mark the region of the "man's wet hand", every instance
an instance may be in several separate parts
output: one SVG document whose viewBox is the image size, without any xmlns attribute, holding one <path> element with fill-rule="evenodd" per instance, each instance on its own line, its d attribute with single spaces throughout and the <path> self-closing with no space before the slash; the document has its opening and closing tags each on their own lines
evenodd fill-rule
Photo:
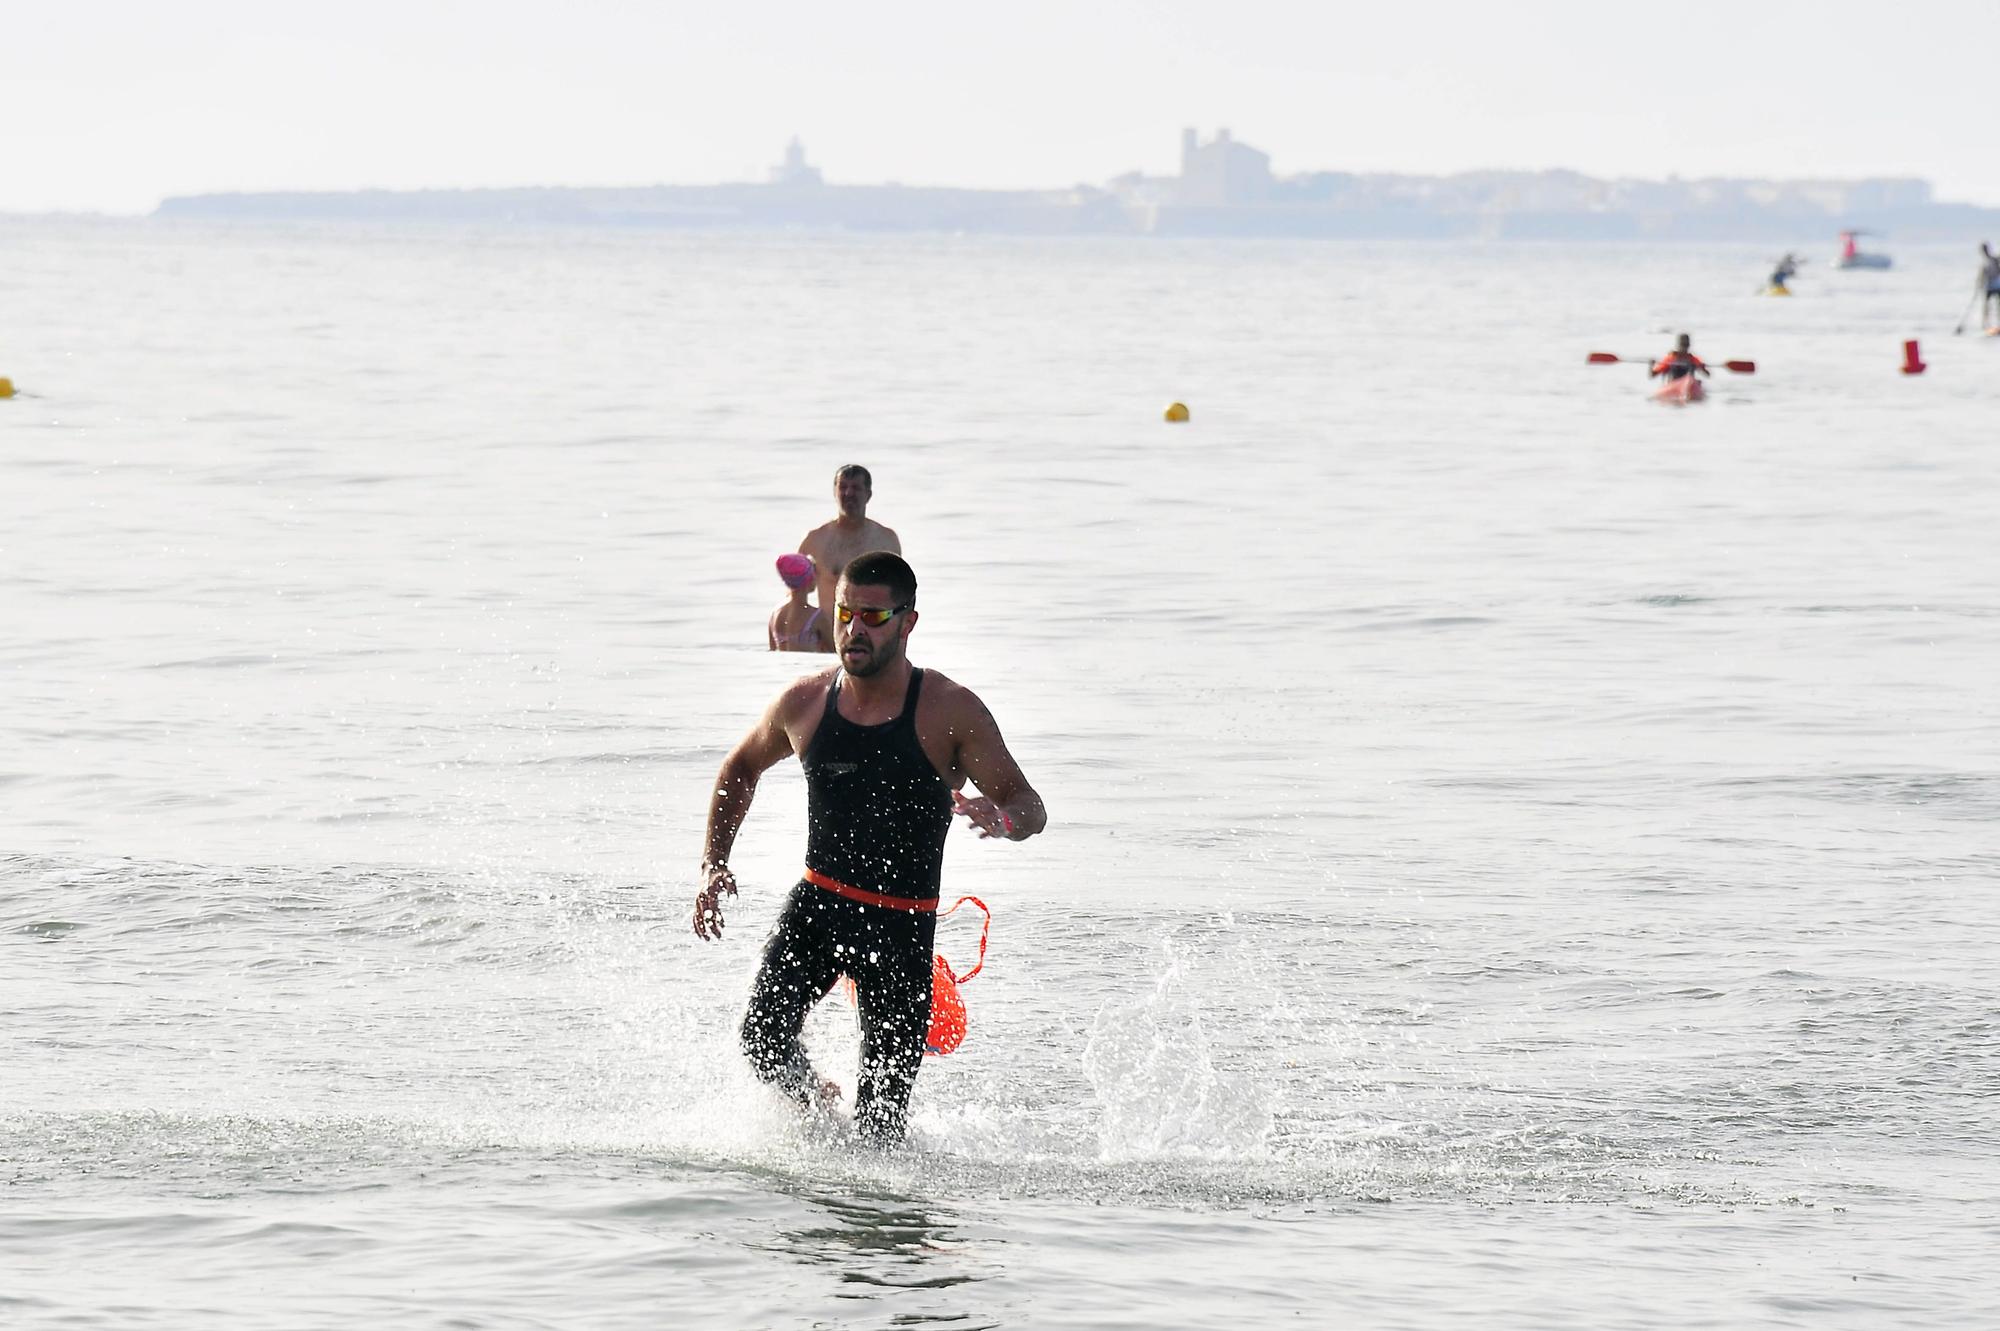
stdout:
<svg viewBox="0 0 2000 1331">
<path fill-rule="evenodd" d="M 1012 819 L 995 801 L 985 797 L 967 799 L 962 791 L 953 791 L 954 812 L 967 818 L 981 838 L 1011 838 L 1014 830 Z"/>
<path fill-rule="evenodd" d="M 725 894 L 733 896 L 737 893 L 737 885 L 730 870 L 724 865 L 703 865 L 705 884 L 696 897 L 693 915 L 693 930 L 699 938 L 712 941 L 721 937 L 724 924 L 720 898 Z"/>
</svg>

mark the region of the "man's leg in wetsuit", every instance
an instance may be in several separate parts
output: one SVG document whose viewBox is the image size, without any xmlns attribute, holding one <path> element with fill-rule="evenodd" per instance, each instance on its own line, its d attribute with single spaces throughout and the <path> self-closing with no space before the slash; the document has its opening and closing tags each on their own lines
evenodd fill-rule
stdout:
<svg viewBox="0 0 2000 1331">
<path fill-rule="evenodd" d="M 796 886 L 765 947 L 741 1028 L 741 1044 L 758 1079 L 774 1086 L 805 1108 L 815 1104 L 821 1081 L 807 1058 L 800 1037 L 809 1010 L 829 991 L 838 973 L 833 940 L 821 915 L 830 902 L 821 889 L 802 883 Z"/>
<path fill-rule="evenodd" d="M 924 1054 L 931 1013 L 934 915 L 910 916 L 881 911 L 882 918 L 868 932 L 870 946 L 862 951 L 869 959 L 857 969 L 856 984 L 861 1032 L 860 1069 L 854 1118 L 858 1132 L 884 1146 L 901 1140 L 906 1131 L 909 1100 Z"/>
</svg>

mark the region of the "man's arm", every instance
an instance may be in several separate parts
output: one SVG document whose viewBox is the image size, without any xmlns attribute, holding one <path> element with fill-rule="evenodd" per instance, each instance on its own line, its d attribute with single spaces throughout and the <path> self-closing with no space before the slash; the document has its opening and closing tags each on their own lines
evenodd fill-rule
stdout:
<svg viewBox="0 0 2000 1331">
<path fill-rule="evenodd" d="M 720 896 L 736 894 L 737 886 L 727 863 L 735 838 L 751 805 L 761 774 L 792 753 L 791 740 L 783 724 L 785 706 L 793 691 L 789 689 L 768 707 L 759 721 L 724 760 L 711 793 L 701 869 L 704 884 L 696 899 L 693 917 L 694 932 L 703 939 L 720 938 L 723 925 Z"/>
<path fill-rule="evenodd" d="M 1047 812 L 1041 797 L 1028 782 L 1007 747 L 994 718 L 977 696 L 965 689 L 953 710 L 954 731 L 959 735 L 958 766 L 981 793 L 979 798 L 967 799 L 961 791 L 954 791 L 955 812 L 967 817 L 982 838 L 999 837 L 1019 841 L 1044 831 L 1047 824 Z"/>
</svg>

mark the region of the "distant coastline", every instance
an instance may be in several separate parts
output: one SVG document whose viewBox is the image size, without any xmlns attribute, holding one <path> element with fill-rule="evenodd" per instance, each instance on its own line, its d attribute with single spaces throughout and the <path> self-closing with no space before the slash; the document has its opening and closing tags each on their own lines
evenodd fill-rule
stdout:
<svg viewBox="0 0 2000 1331">
<path fill-rule="evenodd" d="M 1185 130 L 1179 175 L 1152 177 L 1134 171 L 1099 184 L 1040 191 L 827 184 L 795 139 L 765 182 L 695 186 L 575 187 L 217 193 L 168 198 L 151 215 L 162 219 L 551 224 L 693 229 L 776 229 L 1053 235 L 1267 236 L 1346 238 L 1766 240 L 1805 244 L 1846 228 L 1872 230 L 1911 240 L 2000 236 L 2000 210 L 1935 200 L 1928 182 L 1903 177 L 1850 180 L 1603 180 L 1568 171 L 1481 171 L 1439 176 L 1324 171 L 1274 176 L 1266 155 L 1222 131 L 1206 141 Z"/>
</svg>

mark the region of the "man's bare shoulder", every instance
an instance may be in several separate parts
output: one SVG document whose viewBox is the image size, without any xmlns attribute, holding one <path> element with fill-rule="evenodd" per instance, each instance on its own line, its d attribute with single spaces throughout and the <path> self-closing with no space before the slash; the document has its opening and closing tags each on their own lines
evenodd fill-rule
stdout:
<svg viewBox="0 0 2000 1331">
<path fill-rule="evenodd" d="M 937 714 L 955 727 L 987 715 L 985 705 L 971 689 L 928 666 L 924 672 L 923 698 L 937 706 Z"/>
<path fill-rule="evenodd" d="M 815 554 L 828 538 L 834 523 L 830 522 L 810 529 L 801 540 L 798 547 L 799 552 L 811 555 Z"/>
<path fill-rule="evenodd" d="M 870 520 L 873 528 L 871 536 L 874 549 L 885 550 L 901 555 L 900 539 L 895 531 L 883 524 Z"/>
<path fill-rule="evenodd" d="M 840 667 L 836 665 L 813 671 L 799 677 L 783 688 L 773 704 L 774 711 L 787 718 L 791 718 L 810 708 L 819 706 Z"/>
</svg>

